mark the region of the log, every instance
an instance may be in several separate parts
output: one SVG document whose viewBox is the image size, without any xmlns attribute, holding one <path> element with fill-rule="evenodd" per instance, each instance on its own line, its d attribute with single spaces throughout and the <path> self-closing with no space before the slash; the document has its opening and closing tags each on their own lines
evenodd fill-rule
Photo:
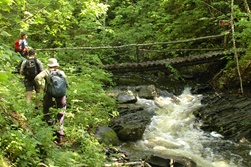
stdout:
<svg viewBox="0 0 251 167">
<path fill-rule="evenodd" d="M 117 162 L 110 164 L 105 164 L 104 167 L 117 167 L 128 166 L 141 165 L 143 167 L 151 167 L 151 165 L 144 161 L 141 161 L 137 162 L 129 162 L 121 163 Z"/>
</svg>

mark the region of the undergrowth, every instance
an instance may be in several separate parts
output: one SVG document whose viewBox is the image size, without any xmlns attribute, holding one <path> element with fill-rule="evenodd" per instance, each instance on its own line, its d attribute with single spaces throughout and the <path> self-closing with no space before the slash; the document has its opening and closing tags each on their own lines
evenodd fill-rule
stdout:
<svg viewBox="0 0 251 167">
<path fill-rule="evenodd" d="M 58 145 L 54 142 L 55 138 L 53 135 L 56 127 L 48 126 L 42 119 L 43 115 L 42 110 L 42 100 L 43 94 L 39 95 L 41 99 L 41 105 L 39 110 L 35 110 L 33 102 L 30 104 L 26 104 L 25 97 L 24 86 L 22 82 L 22 77 L 18 74 L 11 74 L 11 71 L 6 72 L 8 78 L 0 81 L 0 134 L 1 138 L 0 143 L 0 166 L 7 167 L 31 167 L 35 166 L 48 167 L 73 167 L 81 166 L 96 167 L 103 166 L 106 157 L 103 145 L 98 142 L 94 136 L 95 129 L 100 125 L 105 125 L 109 123 L 110 118 L 116 116 L 117 113 L 114 109 L 115 101 L 106 95 L 103 89 L 103 81 L 109 82 L 110 75 L 101 70 L 93 68 L 92 70 L 88 70 L 83 69 L 84 73 L 72 71 L 68 73 L 68 79 L 70 83 L 70 88 L 67 92 L 67 107 L 64 125 L 64 129 L 66 134 L 61 145 Z M 69 72 L 69 67 L 65 66 L 64 70 Z M 58 111 L 52 108 L 53 113 Z"/>
</svg>

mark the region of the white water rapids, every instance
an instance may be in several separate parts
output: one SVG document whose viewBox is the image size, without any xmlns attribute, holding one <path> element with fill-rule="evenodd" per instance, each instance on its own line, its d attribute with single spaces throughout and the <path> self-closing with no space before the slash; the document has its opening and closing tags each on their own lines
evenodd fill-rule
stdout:
<svg viewBox="0 0 251 167">
<path fill-rule="evenodd" d="M 142 150 L 150 150 L 156 154 L 160 153 L 165 155 L 175 155 L 181 157 L 185 157 L 192 160 L 196 163 L 198 167 L 240 167 L 240 163 L 236 165 L 236 159 L 240 157 L 236 157 L 230 158 L 226 159 L 218 152 L 214 152 L 211 147 L 213 144 L 211 143 L 224 142 L 230 142 L 216 136 L 214 137 L 209 133 L 205 132 L 198 127 L 200 123 L 195 117 L 193 113 L 195 111 L 201 106 L 202 95 L 192 95 L 189 89 L 185 89 L 183 93 L 179 96 L 171 97 L 159 97 L 154 100 L 150 100 L 142 99 L 138 98 L 138 103 L 145 106 L 148 106 L 149 110 L 154 110 L 156 114 L 152 118 L 151 123 L 147 127 L 143 135 L 143 139 L 135 143 L 136 147 Z"/>
</svg>

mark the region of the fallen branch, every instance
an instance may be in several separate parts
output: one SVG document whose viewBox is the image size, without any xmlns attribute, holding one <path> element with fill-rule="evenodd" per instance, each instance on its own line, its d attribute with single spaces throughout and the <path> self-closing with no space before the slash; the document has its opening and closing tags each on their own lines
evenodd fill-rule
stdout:
<svg viewBox="0 0 251 167">
<path fill-rule="evenodd" d="M 110 164 L 105 164 L 104 167 L 115 167 L 130 166 L 139 165 L 143 167 L 151 167 L 151 165 L 144 161 L 139 161 L 141 162 L 131 162 L 121 163 L 117 162 Z"/>
</svg>

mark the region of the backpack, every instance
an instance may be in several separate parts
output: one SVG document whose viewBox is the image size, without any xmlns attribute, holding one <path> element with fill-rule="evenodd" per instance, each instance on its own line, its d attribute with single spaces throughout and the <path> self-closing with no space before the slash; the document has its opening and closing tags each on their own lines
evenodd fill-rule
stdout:
<svg viewBox="0 0 251 167">
<path fill-rule="evenodd" d="M 64 76 L 59 72 L 61 71 L 51 71 L 49 75 L 49 78 L 50 80 L 47 87 L 47 91 L 54 97 L 62 97 L 66 95 L 66 80 Z"/>
<path fill-rule="evenodd" d="M 22 50 L 22 39 L 19 39 L 15 41 L 15 50 L 14 48 L 15 52 L 21 52 Z"/>
<path fill-rule="evenodd" d="M 30 81 L 34 80 L 34 79 L 39 72 L 41 71 L 38 66 L 37 59 L 35 58 L 30 58 L 32 59 L 27 59 L 25 63 L 25 67 L 24 68 L 23 73 L 26 79 L 28 79 Z"/>
</svg>

